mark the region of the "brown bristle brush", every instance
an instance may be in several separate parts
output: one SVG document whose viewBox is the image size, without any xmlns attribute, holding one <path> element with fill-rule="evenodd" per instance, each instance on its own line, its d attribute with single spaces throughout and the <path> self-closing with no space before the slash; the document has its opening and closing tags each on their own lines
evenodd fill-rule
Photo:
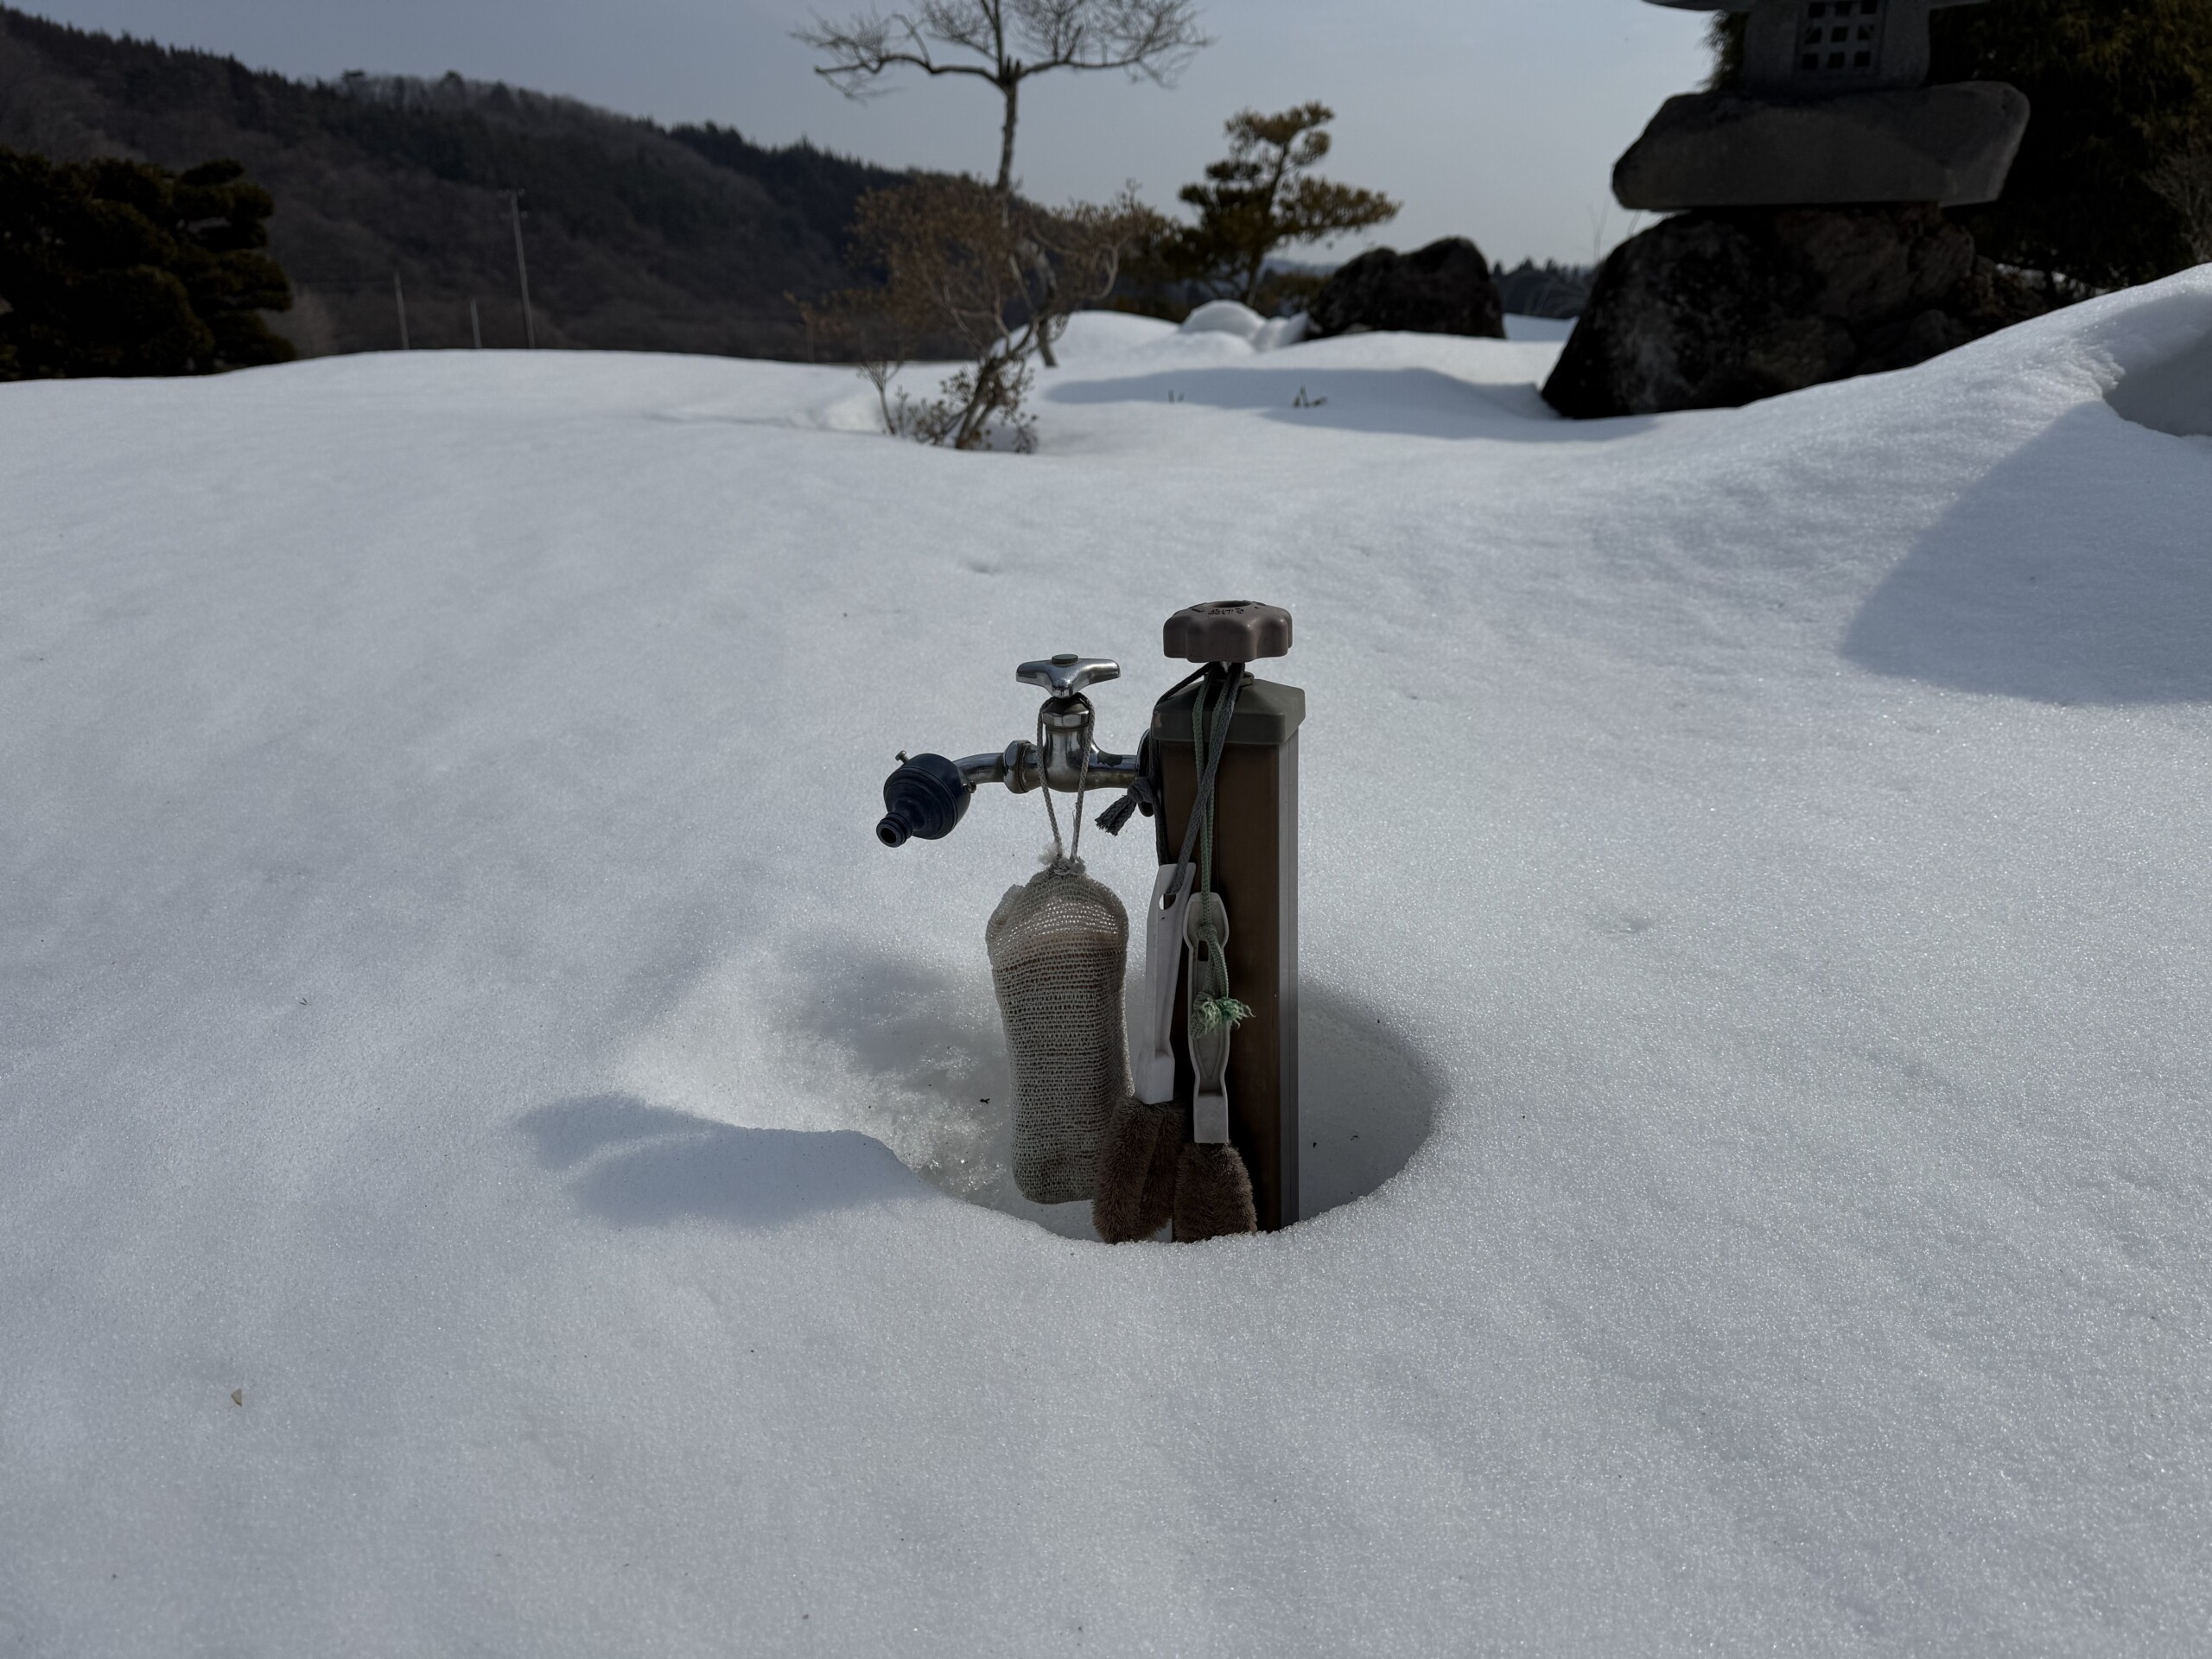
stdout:
<svg viewBox="0 0 2212 1659">
<path fill-rule="evenodd" d="M 1173 1201 L 1173 1236 L 1179 1243 L 1256 1232 L 1259 1227 L 1249 1173 L 1240 1154 L 1232 1145 L 1191 1143 L 1182 1146 L 1176 1167 Z"/>
<path fill-rule="evenodd" d="M 1103 1241 L 1117 1243 L 1151 1237 L 1169 1222 L 1174 1212 L 1179 1186 L 1177 1154 L 1183 1142 L 1179 1111 L 1173 1103 L 1154 1106 L 1129 1096 L 1116 1105 L 1100 1144 L 1093 1209 L 1094 1227 Z"/>
</svg>

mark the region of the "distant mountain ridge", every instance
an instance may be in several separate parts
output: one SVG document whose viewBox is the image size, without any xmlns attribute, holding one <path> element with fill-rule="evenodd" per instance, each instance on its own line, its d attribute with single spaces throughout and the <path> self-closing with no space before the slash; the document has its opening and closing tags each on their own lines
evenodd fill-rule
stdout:
<svg viewBox="0 0 2212 1659">
<path fill-rule="evenodd" d="M 296 308 L 276 323 L 308 354 L 383 349 L 400 345 L 394 273 L 404 291 L 410 343 L 418 347 L 469 346 L 473 299 L 486 346 L 522 345 L 524 327 L 506 190 L 519 188 L 537 339 L 543 346 L 806 357 L 809 341 L 787 292 L 806 298 L 854 280 L 842 258 L 843 232 L 859 195 L 908 175 L 802 145 L 768 149 L 713 124 L 669 129 L 564 99 L 449 76 L 437 80 L 349 74 L 334 82 L 300 83 L 218 55 L 84 31 L 0 6 L 0 145 L 71 161 L 119 154 L 181 169 L 218 156 L 235 158 L 276 198 L 271 250 L 294 282 Z"/>
</svg>

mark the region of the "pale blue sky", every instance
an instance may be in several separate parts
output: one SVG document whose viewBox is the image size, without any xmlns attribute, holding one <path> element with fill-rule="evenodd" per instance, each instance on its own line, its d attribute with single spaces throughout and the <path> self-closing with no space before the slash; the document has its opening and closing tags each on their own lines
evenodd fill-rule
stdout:
<svg viewBox="0 0 2212 1659">
<path fill-rule="evenodd" d="M 1611 164 L 1666 95 L 1691 88 L 1706 73 L 1702 16 L 1624 0 L 1200 0 L 1205 29 L 1217 41 L 1168 92 L 1110 75 L 1058 75 L 1029 83 L 1016 161 L 1027 189 L 1045 199 L 1103 195 L 1130 179 L 1159 207 L 1218 152 L 1222 121 L 1241 106 L 1273 109 L 1318 97 L 1338 110 L 1335 176 L 1390 191 L 1407 205 L 1378 239 L 1407 247 L 1446 233 L 1471 234 L 1491 257 L 1585 259 L 1629 228 L 1607 188 Z M 880 161 L 988 173 L 995 167 L 997 107 L 989 90 L 969 82 L 911 83 L 893 96 L 856 106 L 819 81 L 790 31 L 809 15 L 804 0 L 15 0 L 28 10 L 79 25 L 223 52 L 298 77 L 330 77 L 348 67 L 505 79 L 664 121 L 715 120 L 769 143 L 799 138 Z"/>
</svg>

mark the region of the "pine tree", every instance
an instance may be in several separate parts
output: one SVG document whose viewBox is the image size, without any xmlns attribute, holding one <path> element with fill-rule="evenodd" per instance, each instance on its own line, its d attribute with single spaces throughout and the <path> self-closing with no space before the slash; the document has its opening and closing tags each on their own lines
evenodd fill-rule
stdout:
<svg viewBox="0 0 2212 1659">
<path fill-rule="evenodd" d="M 1395 215 L 1400 205 L 1381 193 L 1311 176 L 1332 146 L 1325 126 L 1335 116 L 1324 104 L 1311 102 L 1273 115 L 1242 111 L 1225 124 L 1230 153 L 1205 168 L 1205 181 L 1184 187 L 1179 199 L 1198 211 L 1197 224 L 1176 229 L 1155 249 L 1155 268 L 1171 280 L 1196 283 L 1217 294 L 1258 306 L 1268 284 L 1268 259 L 1277 250 L 1294 244 L 1320 242 L 1385 222 Z"/>
<path fill-rule="evenodd" d="M 283 270 L 264 251 L 273 200 L 232 162 L 213 162 L 179 175 L 145 163 L 114 159 L 59 165 L 37 156 L 0 150 L 0 378 L 203 373 L 290 359 L 294 348 L 270 330 L 261 313 L 289 308 L 291 294 Z"/>
</svg>

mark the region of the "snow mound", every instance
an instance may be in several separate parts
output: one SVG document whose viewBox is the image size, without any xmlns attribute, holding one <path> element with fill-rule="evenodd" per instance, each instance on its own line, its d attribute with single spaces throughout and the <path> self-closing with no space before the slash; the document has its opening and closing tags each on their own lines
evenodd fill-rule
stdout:
<svg viewBox="0 0 2212 1659">
<path fill-rule="evenodd" d="M 1305 338 L 1310 321 L 1303 313 L 1269 320 L 1235 300 L 1217 300 L 1196 308 L 1179 327 L 1186 334 L 1223 333 L 1248 342 L 1255 352 L 1266 352 L 1297 344 Z"/>
<path fill-rule="evenodd" d="M 563 353 L 391 353 L 191 381 L 0 385 L 0 1654 L 345 1651 L 595 1653 L 2192 1653 L 2212 1619 L 2211 895 L 2202 877 L 2212 721 L 2212 477 L 2203 439 L 2145 429 L 2141 402 L 2212 333 L 2212 271 L 2082 306 L 1906 372 L 1726 411 L 1575 425 L 1535 397 L 1557 343 L 1371 334 L 1258 353 L 1242 334 L 1086 315 L 1038 382 L 1039 454 L 958 454 L 870 436 L 849 372 L 808 365 Z M 1035 798 L 982 798 L 953 838 L 887 853 L 871 834 L 896 751 L 996 747 L 1034 720 L 1014 664 L 1059 649 L 1120 657 L 1102 734 L 1123 747 L 1176 671 L 1155 654 L 1166 613 L 1229 592 L 1288 605 L 1300 643 L 1276 671 L 1301 686 L 1306 1224 L 1192 1248 L 1082 1244 L 1007 1197 L 984 918 L 1046 840 Z M 1151 847 L 1141 832 L 1083 849 L 1127 899 L 1147 889 Z"/>
<path fill-rule="evenodd" d="M 2183 433 L 2207 395 L 2197 375 L 2211 361 L 2212 306 L 2202 274 L 2077 308 L 1891 384 L 1947 385 L 1967 408 L 2021 435 L 2014 446 L 1966 480 L 1866 596 L 1843 640 L 1846 655 L 1867 667 L 1928 683 L 2066 705 L 2195 703 L 2212 694 L 2212 563 L 2202 524 L 2212 519 L 2212 477 L 2202 442 L 2144 433 L 2145 425 Z"/>
</svg>

